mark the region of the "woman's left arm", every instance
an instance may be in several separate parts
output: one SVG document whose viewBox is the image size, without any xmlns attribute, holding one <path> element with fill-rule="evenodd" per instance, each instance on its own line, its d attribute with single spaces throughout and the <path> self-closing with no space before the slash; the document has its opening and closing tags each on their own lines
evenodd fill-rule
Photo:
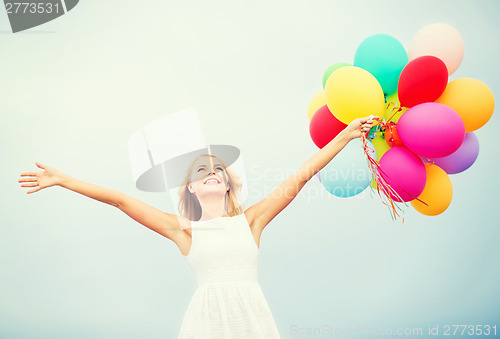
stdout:
<svg viewBox="0 0 500 339">
<path fill-rule="evenodd" d="M 325 166 L 353 139 L 360 137 L 363 132 L 367 132 L 371 129 L 373 121 L 371 115 L 370 117 L 360 118 L 353 121 L 341 132 L 325 146 L 317 152 L 303 164 L 297 172 L 288 178 L 281 184 L 268 196 L 259 202 L 248 208 L 245 212 L 246 217 L 253 231 L 260 234 L 266 225 L 289 204 L 293 200 L 308 181 Z"/>
</svg>

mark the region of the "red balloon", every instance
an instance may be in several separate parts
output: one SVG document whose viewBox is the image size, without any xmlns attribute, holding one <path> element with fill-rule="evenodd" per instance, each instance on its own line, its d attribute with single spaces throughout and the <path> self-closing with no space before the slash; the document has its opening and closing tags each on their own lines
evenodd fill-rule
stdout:
<svg viewBox="0 0 500 339">
<path fill-rule="evenodd" d="M 403 70 L 400 76 L 398 84 L 398 94 L 401 105 L 409 108 L 421 103 L 428 102 L 432 102 L 438 99 L 444 91 L 447 85 L 448 79 L 448 71 L 444 62 L 440 59 L 434 56 L 427 55 L 416 58 L 408 63 Z"/>
<path fill-rule="evenodd" d="M 326 105 L 322 105 L 313 115 L 310 122 L 309 129 L 311 137 L 313 141 L 317 147 L 322 148 L 326 145 L 346 127 L 347 125 L 338 120 L 331 112 Z"/>
</svg>

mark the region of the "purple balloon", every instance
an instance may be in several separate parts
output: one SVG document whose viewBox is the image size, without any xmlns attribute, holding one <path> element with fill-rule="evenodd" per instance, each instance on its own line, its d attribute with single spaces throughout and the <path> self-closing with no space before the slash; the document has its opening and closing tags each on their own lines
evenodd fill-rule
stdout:
<svg viewBox="0 0 500 339">
<path fill-rule="evenodd" d="M 424 162 L 433 163 L 443 169 L 446 173 L 450 174 L 454 174 L 462 172 L 468 169 L 474 163 L 477 158 L 479 151 L 479 142 L 477 136 L 472 132 L 466 134 L 463 142 L 459 149 L 450 155 L 442 158 L 432 159 L 424 159 Z"/>
<path fill-rule="evenodd" d="M 412 107 L 401 116 L 397 124 L 397 132 L 404 145 L 413 152 L 422 157 L 431 158 L 439 158 L 447 156 L 457 151 L 463 141 L 465 133 L 465 127 L 462 119 L 458 113 L 448 106 L 440 103 L 432 102 L 427 102 Z"/>
</svg>

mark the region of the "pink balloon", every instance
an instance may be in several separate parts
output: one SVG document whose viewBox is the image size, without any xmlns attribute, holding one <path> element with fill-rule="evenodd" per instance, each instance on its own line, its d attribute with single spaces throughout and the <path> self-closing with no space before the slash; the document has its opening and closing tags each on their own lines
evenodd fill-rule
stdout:
<svg viewBox="0 0 500 339">
<path fill-rule="evenodd" d="M 448 71 L 448 75 L 451 75 L 459 66 L 463 58 L 464 52 L 464 43 L 460 34 L 456 29 L 449 25 L 441 23 L 436 23 L 424 27 L 416 33 L 410 44 L 408 51 L 408 57 L 410 61 L 418 57 L 425 55 L 431 55 L 439 58 L 446 64 Z"/>
<path fill-rule="evenodd" d="M 465 127 L 463 121 L 456 111 L 449 107 L 443 104 L 432 102 L 427 102 L 412 107 L 401 116 L 397 124 L 397 132 L 401 140 L 408 149 L 422 157 L 431 158 L 439 158 L 447 156 L 458 150 L 464 140 L 465 132 Z"/>
<path fill-rule="evenodd" d="M 418 156 L 404 147 L 393 147 L 384 154 L 380 160 L 381 175 L 386 181 L 397 193 L 401 199 L 397 198 L 394 194 L 391 194 L 392 199 L 398 202 L 415 200 L 422 192 L 426 183 L 427 176 L 424 163 Z"/>
</svg>

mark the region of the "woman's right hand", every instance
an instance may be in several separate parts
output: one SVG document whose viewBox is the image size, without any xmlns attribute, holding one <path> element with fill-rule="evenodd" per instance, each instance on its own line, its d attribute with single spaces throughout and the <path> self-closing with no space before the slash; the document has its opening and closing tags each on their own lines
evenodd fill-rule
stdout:
<svg viewBox="0 0 500 339">
<path fill-rule="evenodd" d="M 378 117 L 371 115 L 370 116 L 356 119 L 353 120 L 345 129 L 348 134 L 350 140 L 361 137 L 362 133 L 369 133 L 370 129 L 373 127 L 373 122 L 374 120 L 378 120 Z"/>
<path fill-rule="evenodd" d="M 21 173 L 21 177 L 25 177 L 18 180 L 19 183 L 21 183 L 21 187 L 29 187 L 34 189 L 27 191 L 27 194 L 33 193 L 45 188 L 60 184 L 63 178 L 63 173 L 52 167 L 45 165 L 43 165 L 36 161 L 36 166 L 44 170 L 43 171 L 33 172 L 29 172 Z"/>
</svg>

